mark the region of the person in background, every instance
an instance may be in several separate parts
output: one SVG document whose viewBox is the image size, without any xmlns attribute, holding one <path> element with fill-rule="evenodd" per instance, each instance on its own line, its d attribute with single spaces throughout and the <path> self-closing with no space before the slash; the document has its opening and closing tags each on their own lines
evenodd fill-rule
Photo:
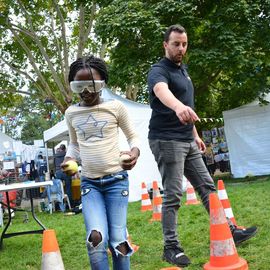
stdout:
<svg viewBox="0 0 270 270">
<path fill-rule="evenodd" d="M 71 90 L 79 95 L 81 100 L 78 104 L 70 106 L 65 112 L 65 116 L 69 132 L 70 141 L 64 162 L 61 166 L 65 169 L 67 160 L 74 159 L 80 157 L 82 169 L 81 174 L 81 191 L 82 209 L 86 230 L 86 242 L 91 268 L 95 270 L 109 270 L 107 247 L 111 250 L 114 270 L 130 270 L 130 257 L 134 251 L 128 241 L 126 231 L 127 213 L 129 193 L 129 183 L 127 170 L 132 169 L 136 163 L 140 152 L 138 146 L 139 142 L 138 137 L 129 119 L 127 109 L 119 100 L 103 100 L 100 96 L 100 92 L 108 80 L 108 73 L 105 63 L 102 59 L 92 56 L 83 58 L 79 58 L 70 65 L 69 79 Z M 129 150 L 120 153 L 119 144 L 119 127 L 123 131 L 130 146 Z M 121 154 L 125 154 L 126 158 L 123 162 L 118 162 Z"/>
<path fill-rule="evenodd" d="M 9 182 L 9 178 L 12 173 L 9 171 L 2 168 L 0 168 L 0 184 L 8 184 Z M 9 202 L 10 207 L 16 208 L 17 196 L 17 191 L 15 190 L 13 190 L 8 192 Z M 0 201 L 4 202 L 3 203 L 2 208 L 0 208 L 0 212 L 4 210 L 7 214 L 8 212 L 7 206 L 8 204 L 6 193 L 7 192 L 0 192 Z M 11 210 L 11 216 L 12 218 L 15 217 L 15 212 L 12 208 Z"/>
<path fill-rule="evenodd" d="M 70 201 L 70 203 L 73 207 L 72 190 L 72 177 L 64 172 L 61 167 L 62 162 L 63 163 L 66 153 L 66 146 L 63 144 L 61 144 L 57 150 L 54 156 L 55 170 L 55 175 L 56 179 L 61 179 L 64 183 L 65 192 L 68 196 Z"/>
<path fill-rule="evenodd" d="M 209 214 L 209 194 L 216 191 L 213 180 L 210 175 L 202 159 L 202 153 L 206 149 L 205 145 L 199 136 L 194 123 L 200 119 L 194 110 L 194 89 L 186 67 L 182 62 L 188 47 L 187 31 L 180 25 L 172 25 L 165 31 L 163 44 L 165 51 L 165 57 L 152 66 L 148 74 L 148 87 L 150 98 L 150 105 L 152 109 L 152 113 L 149 126 L 149 134 L 148 136 L 150 147 L 157 163 L 162 178 L 162 182 L 164 193 L 162 207 L 162 224 L 164 243 L 163 259 L 172 264 L 182 267 L 186 267 L 191 263 L 180 244 L 177 233 L 177 229 L 178 211 L 183 193 L 182 186 L 183 176 L 185 175 L 200 196 L 204 206 Z M 248 239 L 256 234 L 257 228 L 253 227 L 245 229 L 238 228 L 230 223 L 230 227 L 234 241 L 237 245 Z"/>
<path fill-rule="evenodd" d="M 214 156 L 212 148 L 211 143 L 207 143 L 206 145 L 206 149 L 204 153 L 206 161 L 206 165 L 209 172 L 212 177 L 214 176 L 216 168 L 215 159 L 214 161 Z"/>
<path fill-rule="evenodd" d="M 51 169 L 50 172 L 50 179 L 55 179 L 55 174 L 53 169 Z"/>
<path fill-rule="evenodd" d="M 37 158 L 36 164 L 37 172 L 39 180 L 40 182 L 45 181 L 45 174 L 47 170 L 47 164 L 45 160 L 44 159 L 42 154 L 39 154 Z"/>
<path fill-rule="evenodd" d="M 9 176 L 10 172 L 2 168 L 0 168 L 0 180 L 3 180 Z"/>
</svg>

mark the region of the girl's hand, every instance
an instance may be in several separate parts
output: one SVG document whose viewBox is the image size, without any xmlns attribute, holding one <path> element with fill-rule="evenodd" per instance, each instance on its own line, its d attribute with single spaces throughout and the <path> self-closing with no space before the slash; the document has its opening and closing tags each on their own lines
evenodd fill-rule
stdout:
<svg viewBox="0 0 270 270">
<path fill-rule="evenodd" d="M 138 157 L 139 157 L 140 153 L 139 149 L 135 147 L 130 150 L 132 151 L 124 151 L 120 152 L 119 162 L 121 167 L 125 170 L 130 170 L 136 165 Z M 121 155 L 122 156 L 124 155 L 128 155 L 129 157 L 130 158 L 121 159 Z"/>
</svg>

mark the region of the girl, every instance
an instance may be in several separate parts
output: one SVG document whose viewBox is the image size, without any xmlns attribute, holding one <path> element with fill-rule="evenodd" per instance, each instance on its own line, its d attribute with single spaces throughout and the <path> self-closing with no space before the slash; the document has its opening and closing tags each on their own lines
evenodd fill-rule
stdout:
<svg viewBox="0 0 270 270">
<path fill-rule="evenodd" d="M 105 101 L 100 96 L 100 92 L 108 81 L 108 74 L 104 60 L 91 56 L 84 58 L 80 58 L 73 62 L 70 67 L 69 80 L 72 91 L 80 96 L 81 100 L 78 104 L 70 106 L 66 111 L 65 115 L 69 131 L 70 142 L 62 168 L 65 168 L 65 163 L 67 160 L 80 158 L 82 166 L 81 186 L 82 202 L 82 210 L 87 233 L 86 242 L 89 257 L 92 270 L 109 270 L 107 250 L 108 246 L 112 254 L 114 270 L 130 270 L 130 255 L 134 252 L 127 240 L 126 229 L 127 209 L 128 205 L 129 187 L 128 175 L 126 170 L 132 169 L 135 165 L 139 156 L 138 139 L 133 127 L 130 122 L 127 111 L 123 104 L 116 100 L 111 100 Z M 130 147 L 129 151 L 120 152 L 118 142 L 118 126 L 122 129 L 126 137 Z M 123 154 L 128 154 L 129 158 L 119 164 L 119 156 Z"/>
</svg>

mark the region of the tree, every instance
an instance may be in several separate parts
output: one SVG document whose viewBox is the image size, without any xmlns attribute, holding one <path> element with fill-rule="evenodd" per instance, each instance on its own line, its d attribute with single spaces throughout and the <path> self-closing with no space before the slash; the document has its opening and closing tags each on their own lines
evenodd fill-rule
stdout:
<svg viewBox="0 0 270 270">
<path fill-rule="evenodd" d="M 50 123 L 51 120 L 47 118 L 41 117 L 39 113 L 34 113 L 30 115 L 25 117 L 25 121 L 22 125 L 22 127 L 20 139 L 23 143 L 28 144 L 34 144 L 34 140 L 42 140 L 43 138 L 43 132 L 51 126 Z M 39 124 L 37 126 L 36 122 L 37 123 Z"/>
<path fill-rule="evenodd" d="M 14 1 L 4 0 L 1 6 L 0 26 L 0 38 L 1 42 L 0 55 L 0 65 L 2 68 L 0 73 L 1 85 L 0 91 L 4 93 L 4 96 L 21 91 L 26 91 L 33 98 L 41 100 L 48 98 L 53 101 L 58 110 L 63 113 L 73 98 L 69 85 L 68 80 L 69 67 L 70 61 L 82 56 L 85 53 L 101 53 L 104 46 L 96 41 L 92 31 L 94 19 L 97 11 L 97 5 L 95 1 L 74 1 L 68 0 L 58 1 L 54 0 L 48 1 L 39 1 L 17 0 Z"/>
<path fill-rule="evenodd" d="M 23 106 L 27 99 L 35 116 L 34 120 L 38 119 L 37 113 L 39 110 L 41 125 L 44 129 L 43 121 L 44 113 L 48 108 L 44 100 L 50 100 L 53 104 L 51 110 L 56 117 L 49 122 L 54 123 L 70 104 L 72 100 L 72 95 L 68 81 L 69 66 L 71 61 L 86 54 L 91 53 L 102 57 L 106 46 L 97 42 L 93 30 L 94 19 L 97 14 L 97 5 L 95 1 L 72 1 L 66 0 L 60 1 L 52 0 L 48 1 L 2 0 L 0 7 L 0 64 L 1 68 L 0 75 L 1 84 L 0 89 L 0 116 L 5 119 L 6 132 L 14 138 L 20 139 L 19 131 L 22 130 L 22 140 L 28 141 L 27 134 L 31 135 L 30 126 L 33 122 L 33 118 L 26 114 Z M 23 108 L 21 114 L 17 109 Z M 31 99 L 24 98 L 27 94 Z"/>
<path fill-rule="evenodd" d="M 46 100 L 44 104 L 44 102 L 39 102 L 38 99 L 33 99 L 28 96 L 23 97 L 19 96 L 21 98 L 16 100 L 12 107 L 8 109 L 4 117 L 2 117 L 5 123 L 5 133 L 15 139 L 20 140 L 27 144 L 33 144 L 33 141 L 39 139 L 43 139 L 43 132 L 47 129 L 61 120 L 62 120 L 62 115 L 55 107 L 51 102 L 51 100 Z"/>
<path fill-rule="evenodd" d="M 150 0 L 146 1 L 136 0 L 95 0 L 91 1 L 75 0 L 47 1 L 3 0 L 1 21 L 0 34 L 1 41 L 0 56 L 2 91 L 6 93 L 27 89 L 32 98 L 43 100 L 48 97 L 63 114 L 72 97 L 67 78 L 69 62 L 86 53 L 94 53 L 108 60 L 110 75 L 110 86 L 120 89 L 128 98 L 142 102 L 147 102 L 146 76 L 150 66 L 163 55 L 162 40 L 162 33 L 169 25 L 177 23 L 183 24 L 188 32 L 190 43 L 186 60 L 196 91 L 196 109 L 201 117 L 220 117 L 222 111 L 244 104 L 269 91 L 270 49 L 270 37 L 269 33 L 270 1 L 251 0 L 227 1 L 218 2 L 206 0 L 201 1 L 195 0 Z"/>
<path fill-rule="evenodd" d="M 179 23 L 186 27 L 190 40 L 188 54 L 186 59 L 196 92 L 196 107 L 201 117 L 220 117 L 223 111 L 249 102 L 262 94 L 269 92 L 270 78 L 270 61 L 269 57 L 270 45 L 270 2 L 257 0 L 251 1 L 211 1 L 169 0 L 165 1 L 159 0 L 142 1 L 138 0 L 115 0 L 110 2 L 103 1 L 104 7 L 100 12 L 95 29 L 97 35 L 111 47 L 110 56 L 110 72 L 112 84 L 127 88 L 131 85 L 140 89 L 138 95 L 147 97 L 145 85 L 147 72 L 151 64 L 157 61 L 163 55 L 162 44 L 162 33 L 169 25 Z"/>
</svg>

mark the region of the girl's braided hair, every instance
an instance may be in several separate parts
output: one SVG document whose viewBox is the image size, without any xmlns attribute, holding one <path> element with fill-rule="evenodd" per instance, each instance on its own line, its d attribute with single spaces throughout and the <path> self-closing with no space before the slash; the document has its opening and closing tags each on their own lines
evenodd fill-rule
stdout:
<svg viewBox="0 0 270 270">
<path fill-rule="evenodd" d="M 106 84 L 108 81 L 108 73 L 106 65 L 104 61 L 100 58 L 95 57 L 92 55 L 89 56 L 80 58 L 79 58 L 70 65 L 70 69 L 68 78 L 69 82 L 73 81 L 75 77 L 77 72 L 82 69 L 89 69 L 92 74 L 91 69 L 92 68 L 96 70 L 97 70 L 101 77 L 105 82 Z"/>
</svg>

